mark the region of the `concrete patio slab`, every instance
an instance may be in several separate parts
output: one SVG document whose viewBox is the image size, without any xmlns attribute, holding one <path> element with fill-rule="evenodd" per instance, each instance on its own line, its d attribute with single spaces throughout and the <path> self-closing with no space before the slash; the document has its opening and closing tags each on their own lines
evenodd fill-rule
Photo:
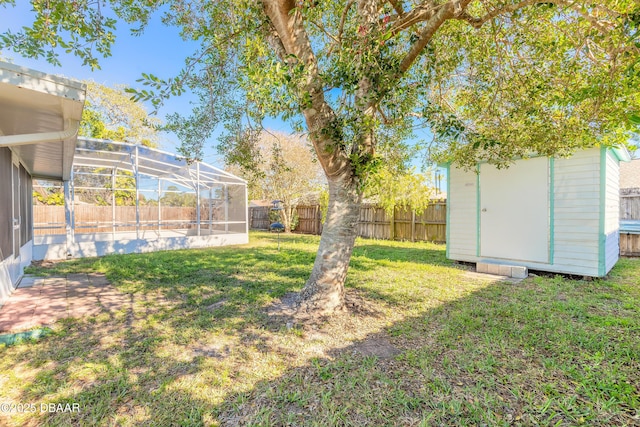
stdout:
<svg viewBox="0 0 640 427">
<path fill-rule="evenodd" d="M 44 278 L 25 275 L 16 289 L 0 309 L 0 333 L 13 332 L 18 332 L 37 327 L 49 326 L 59 320 L 70 317 L 77 318 L 97 315 L 103 312 L 110 312 L 117 311 L 127 303 L 127 297 L 110 284 L 104 275 L 94 273 L 90 274 L 70 274 L 66 277 L 52 277 Z"/>
</svg>

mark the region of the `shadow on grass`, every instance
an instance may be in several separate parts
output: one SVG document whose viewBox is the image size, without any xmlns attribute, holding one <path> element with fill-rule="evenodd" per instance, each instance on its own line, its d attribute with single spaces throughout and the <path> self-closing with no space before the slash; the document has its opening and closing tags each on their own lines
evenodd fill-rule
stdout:
<svg viewBox="0 0 640 427">
<path fill-rule="evenodd" d="M 487 286 L 459 299 L 426 310 L 419 315 L 399 321 L 352 344 L 328 350 L 324 356 L 312 358 L 303 366 L 289 370 L 277 379 L 261 381 L 250 391 L 228 396 L 219 413 L 222 425 L 560 425 L 640 425 L 640 352 L 638 299 L 617 283 L 604 281 L 587 282 L 556 279 L 529 279 L 520 285 L 499 283 Z M 313 333 L 306 338 L 313 341 Z"/>
<path fill-rule="evenodd" d="M 428 243 L 418 243 L 416 247 L 407 247 L 408 243 L 404 243 L 401 247 L 390 246 L 384 243 L 376 244 L 369 240 L 360 239 L 358 244 L 354 249 L 353 256 L 357 264 L 351 264 L 351 267 L 358 267 L 358 260 L 363 259 L 375 263 L 380 261 L 401 262 L 448 266 L 454 265 L 453 261 L 446 259 L 444 249 L 444 245 L 440 245 Z M 366 263 L 362 266 L 366 267 Z"/>
<path fill-rule="evenodd" d="M 314 256 L 314 240 L 300 241 L 286 240 L 291 248 L 277 252 L 272 246 L 120 256 L 56 266 L 61 269 L 102 270 L 119 289 L 129 294 L 129 304 L 120 311 L 85 320 L 66 320 L 54 335 L 36 343 L 0 350 L 0 372 L 9 373 L 1 385 L 20 390 L 10 397 L 15 401 L 35 403 L 80 403 L 81 413 L 40 414 L 38 418 L 9 418 L 14 425 L 42 423 L 49 425 L 356 425 L 577 425 L 633 425 L 639 423 L 640 355 L 640 296 L 637 291 L 640 263 L 621 263 L 609 281 L 582 282 L 555 278 L 532 278 L 518 285 L 465 282 L 459 271 L 448 267 L 441 248 L 428 255 L 403 246 L 392 249 L 368 242 L 356 249 L 349 282 L 358 292 L 375 296 L 375 301 L 391 318 L 340 316 L 321 329 L 268 329 L 263 307 L 289 292 L 298 290 L 308 275 Z M 413 258 L 427 259 L 434 258 L 433 265 Z"/>
</svg>

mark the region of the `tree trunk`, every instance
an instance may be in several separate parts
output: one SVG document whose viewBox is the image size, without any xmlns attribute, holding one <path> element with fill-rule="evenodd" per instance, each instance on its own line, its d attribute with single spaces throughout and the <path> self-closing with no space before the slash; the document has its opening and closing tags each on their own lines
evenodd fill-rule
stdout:
<svg viewBox="0 0 640 427">
<path fill-rule="evenodd" d="M 315 314 L 329 314 L 344 307 L 344 284 L 356 237 L 361 200 L 355 180 L 350 176 L 343 176 L 329 178 L 329 201 L 327 215 L 312 273 L 300 295 L 301 308 Z"/>
<path fill-rule="evenodd" d="M 289 205 L 285 204 L 282 211 L 282 216 L 284 228 L 284 232 L 289 233 L 291 232 L 291 209 Z"/>
</svg>

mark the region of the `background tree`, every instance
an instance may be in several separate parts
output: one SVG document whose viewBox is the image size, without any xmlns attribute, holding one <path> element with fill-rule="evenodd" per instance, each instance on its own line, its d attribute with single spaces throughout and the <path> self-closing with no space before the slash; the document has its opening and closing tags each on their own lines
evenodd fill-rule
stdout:
<svg viewBox="0 0 640 427">
<path fill-rule="evenodd" d="M 195 207 L 197 204 L 197 198 L 195 194 L 182 191 L 175 185 L 170 185 L 163 193 L 163 195 L 160 199 L 162 206 L 179 207 Z"/>
<path fill-rule="evenodd" d="M 230 168 L 234 172 L 248 180 L 250 199 L 280 200 L 282 206 L 281 217 L 286 233 L 291 231 L 296 207 L 303 200 L 322 190 L 326 181 L 320 165 L 316 159 L 311 145 L 303 135 L 289 135 L 282 132 L 264 130 L 260 133 L 257 146 L 259 153 L 250 169 L 238 167 Z"/>
<path fill-rule="evenodd" d="M 87 91 L 86 100 L 79 131 L 80 135 L 94 138 L 141 144 L 150 147 L 157 147 L 159 143 L 159 129 L 162 124 L 161 120 L 150 116 L 146 108 L 142 103 L 132 100 L 130 95 L 126 93 L 123 85 L 117 85 L 109 87 L 87 79 Z M 106 190 L 77 190 L 76 192 L 84 202 L 99 205 L 111 205 L 112 180 L 96 174 L 112 171 L 98 168 L 95 176 L 87 175 L 75 175 L 75 185 L 79 187 L 101 187 Z M 116 176 L 114 193 L 116 206 L 135 206 L 135 178 L 132 173 L 120 170 Z M 144 196 L 140 194 L 140 203 L 144 202 Z"/>
<path fill-rule="evenodd" d="M 40 181 L 35 181 L 33 188 L 33 192 L 34 204 L 37 204 L 53 206 L 64 206 L 64 194 L 63 190 L 60 186 L 40 185 Z"/>
<path fill-rule="evenodd" d="M 162 125 L 162 121 L 156 117 L 151 117 L 142 103 L 132 100 L 130 95 L 126 93 L 124 85 L 117 85 L 110 87 L 89 80 L 83 82 L 87 84 L 87 94 L 80 127 L 79 135 L 102 139 L 141 144 L 150 147 L 157 147 L 159 143 L 159 134 L 158 130 Z"/>
<path fill-rule="evenodd" d="M 165 97 L 189 89 L 199 94 L 201 105 L 193 117 L 175 117 L 174 123 L 197 123 L 206 131 L 222 121 L 228 133 L 219 146 L 230 161 L 251 162 L 257 151 L 259 122 L 266 116 L 281 117 L 306 130 L 330 186 L 327 217 L 313 270 L 300 296 L 303 308 L 329 312 L 344 306 L 344 283 L 353 247 L 359 208 L 368 177 L 384 162 L 405 163 L 406 142 L 414 126 L 430 126 L 441 149 L 432 150 L 438 158 L 470 167 L 481 159 L 506 167 L 514 156 L 567 155 L 579 148 L 627 143 L 632 117 L 640 112 L 640 53 L 638 25 L 640 10 L 637 0 L 606 0 L 596 3 L 584 0 L 326 0 L 224 0 L 202 3 L 183 0 L 149 3 L 132 0 L 111 0 L 114 12 L 123 20 L 143 26 L 163 3 L 163 22 L 180 27 L 184 38 L 201 41 L 201 50 L 187 58 L 183 73 L 165 80 L 151 74 L 142 77 L 147 87 L 137 95 L 159 105 Z M 55 62 L 55 45 L 66 46 L 93 66 L 94 53 L 71 42 L 79 37 L 91 42 L 99 41 L 95 51 L 107 54 L 113 39 L 113 20 L 103 18 L 94 3 L 51 0 L 38 6 L 34 25 L 20 33 L 2 35 L 0 48 L 8 47 L 32 56 L 47 56 Z M 201 142 L 190 140 L 183 150 L 197 154 L 202 151 Z"/>
<path fill-rule="evenodd" d="M 396 208 L 414 210 L 417 214 L 421 214 L 429 205 L 432 199 L 436 194 L 436 189 L 434 186 L 429 174 L 416 172 L 414 168 L 404 171 L 395 172 L 392 170 L 384 168 L 371 177 L 365 189 L 364 195 L 368 198 L 373 199 L 391 216 Z"/>
</svg>

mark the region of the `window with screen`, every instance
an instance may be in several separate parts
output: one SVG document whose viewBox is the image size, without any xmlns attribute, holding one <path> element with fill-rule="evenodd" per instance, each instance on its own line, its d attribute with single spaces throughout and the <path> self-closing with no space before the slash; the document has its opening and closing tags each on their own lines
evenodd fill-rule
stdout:
<svg viewBox="0 0 640 427">
<path fill-rule="evenodd" d="M 12 190 L 12 153 L 8 148 L 0 147 L 0 249 L 3 260 L 13 254 L 12 246 L 13 244 L 13 221 Z"/>
</svg>

